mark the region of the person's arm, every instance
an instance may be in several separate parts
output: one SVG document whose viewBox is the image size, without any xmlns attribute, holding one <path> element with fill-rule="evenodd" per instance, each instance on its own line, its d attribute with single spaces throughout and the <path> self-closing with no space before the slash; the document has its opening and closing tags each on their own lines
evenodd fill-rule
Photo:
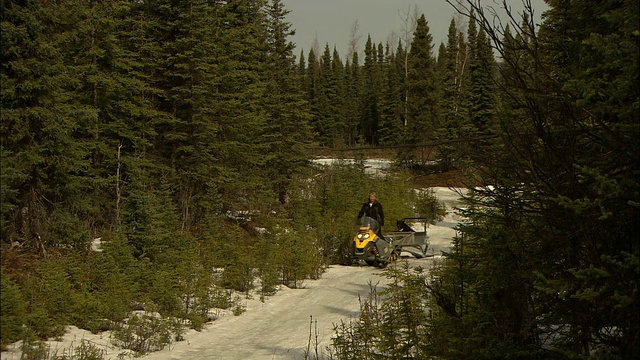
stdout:
<svg viewBox="0 0 640 360">
<path fill-rule="evenodd" d="M 358 214 L 357 219 L 358 220 L 364 215 L 366 208 L 365 210 L 365 205 L 363 205 L 360 210 Z"/>
<path fill-rule="evenodd" d="M 381 204 L 379 204 L 379 209 L 380 225 L 383 226 L 384 224 L 384 214 L 383 209 Z"/>
</svg>

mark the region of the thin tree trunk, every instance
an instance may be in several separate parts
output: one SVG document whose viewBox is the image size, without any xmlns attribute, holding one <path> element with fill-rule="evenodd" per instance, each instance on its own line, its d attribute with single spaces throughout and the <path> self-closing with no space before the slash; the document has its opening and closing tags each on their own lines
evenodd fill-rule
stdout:
<svg viewBox="0 0 640 360">
<path fill-rule="evenodd" d="M 120 202 L 121 198 L 120 179 L 121 160 L 120 159 L 122 145 L 121 142 L 118 146 L 117 155 L 117 160 L 116 183 L 116 220 L 115 218 L 116 225 L 120 225 Z"/>
</svg>

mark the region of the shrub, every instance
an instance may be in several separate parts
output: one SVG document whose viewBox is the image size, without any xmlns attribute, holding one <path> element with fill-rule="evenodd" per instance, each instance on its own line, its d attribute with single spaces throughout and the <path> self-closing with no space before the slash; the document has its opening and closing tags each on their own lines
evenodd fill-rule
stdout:
<svg viewBox="0 0 640 360">
<path fill-rule="evenodd" d="M 149 313 L 140 313 L 132 316 L 123 324 L 113 332 L 116 345 L 133 351 L 139 355 L 142 355 L 150 352 L 162 350 L 171 343 L 173 339 L 181 338 L 183 333 L 183 327 L 177 320 L 169 318 L 165 318 Z"/>
<path fill-rule="evenodd" d="M 26 316 L 26 325 L 30 332 L 32 331 L 34 335 L 41 339 L 55 338 L 63 336 L 65 332 L 64 325 L 56 322 L 44 309 L 36 308 Z"/>
<path fill-rule="evenodd" d="M 29 332 L 25 332 L 25 337 L 23 340 L 21 347 L 22 357 L 21 355 L 21 360 L 47 360 L 49 357 L 49 346 L 42 340 L 37 338 L 33 333 Z"/>
<path fill-rule="evenodd" d="M 440 202 L 438 200 L 433 190 L 429 189 L 424 191 L 418 191 L 416 199 L 416 211 L 419 217 L 425 218 L 428 223 L 433 224 L 443 219 L 447 212 L 446 206 Z"/>
<path fill-rule="evenodd" d="M 246 310 L 246 305 L 245 305 L 241 302 L 241 298 L 238 296 L 237 295 L 234 299 L 234 304 L 232 308 L 232 313 L 233 311 L 234 316 L 238 316 L 245 312 Z"/>
<path fill-rule="evenodd" d="M 104 351 L 95 345 L 90 343 L 89 341 L 82 339 L 80 346 L 74 349 L 73 347 L 69 348 L 69 355 L 66 354 L 67 350 L 65 349 L 61 355 L 54 354 L 51 358 L 51 360 L 100 360 L 104 359 Z"/>
<path fill-rule="evenodd" d="M 22 335 L 22 324 L 25 323 L 25 304 L 18 285 L 11 280 L 8 275 L 3 272 L 0 275 L 0 299 L 0 320 L 1 346 L 3 350 L 7 345 L 20 339 Z"/>
</svg>

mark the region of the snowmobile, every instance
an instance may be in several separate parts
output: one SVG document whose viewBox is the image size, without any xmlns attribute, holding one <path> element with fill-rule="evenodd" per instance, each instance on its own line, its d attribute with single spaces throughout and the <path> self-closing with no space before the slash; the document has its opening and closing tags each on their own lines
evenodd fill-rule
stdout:
<svg viewBox="0 0 640 360">
<path fill-rule="evenodd" d="M 380 225 L 378 221 L 365 215 L 357 221 L 360 226 L 358 231 L 354 237 L 351 246 L 351 263 L 355 265 L 359 265 L 363 263 L 367 265 L 382 268 L 386 267 L 391 262 L 396 261 L 400 250 L 394 243 L 393 239 L 387 239 L 380 235 Z"/>
</svg>

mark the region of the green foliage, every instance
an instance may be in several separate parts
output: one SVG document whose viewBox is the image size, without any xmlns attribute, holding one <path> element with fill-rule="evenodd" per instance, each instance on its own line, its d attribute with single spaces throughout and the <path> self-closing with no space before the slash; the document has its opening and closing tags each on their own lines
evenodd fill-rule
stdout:
<svg viewBox="0 0 640 360">
<path fill-rule="evenodd" d="M 380 311 L 384 314 L 380 324 L 381 330 L 380 347 L 391 358 L 399 358 L 411 356 L 417 358 L 424 358 L 428 354 L 426 342 L 429 338 L 429 311 L 431 303 L 431 297 L 425 289 L 424 282 L 425 275 L 422 269 L 412 270 L 406 262 L 403 266 L 388 268 L 386 276 L 392 280 L 390 287 L 379 293 L 383 300 L 380 306 Z"/>
<path fill-rule="evenodd" d="M 386 300 L 364 306 L 364 328 L 342 329 L 344 357 L 414 356 L 485 357 L 585 356 L 592 349 L 599 356 L 637 355 L 638 232 L 638 88 L 638 1 L 602 2 L 591 6 L 578 2 L 549 1 L 550 8 L 538 38 L 529 18 L 516 25 L 516 34 L 497 34 L 472 14 L 466 41 L 455 20 L 435 62 L 426 16 L 420 16 L 410 44 L 374 44 L 369 37 L 362 58 L 355 50 L 345 65 L 336 49 L 311 50 L 295 69 L 287 12 L 281 1 L 217 1 L 99 2 L 81 0 L 2 2 L 0 208 L 3 250 L 2 289 L 2 347 L 30 332 L 33 359 L 45 353 L 37 339 L 61 335 L 67 322 L 99 332 L 124 319 L 134 306 L 153 307 L 163 315 L 185 319 L 197 330 L 210 319 L 212 307 L 243 313 L 242 302 L 225 289 L 248 293 L 259 283 L 261 299 L 273 294 L 280 283 L 297 288 L 346 255 L 360 205 L 375 190 L 384 207 L 389 230 L 399 218 L 421 216 L 437 222 L 445 211 L 429 192 L 410 192 L 410 176 L 396 170 L 386 177 L 368 176 L 361 160 L 324 167 L 309 166 L 310 145 L 345 146 L 447 141 L 499 132 L 510 135 L 495 142 L 449 143 L 434 149 L 445 169 L 472 164 L 491 188 L 481 189 L 468 199 L 467 218 L 437 278 L 424 290 L 424 277 L 398 271 Z M 142 316 L 120 329 L 121 341 L 141 353 L 162 347 L 177 333 L 168 320 Z M 503 51 L 498 82 L 490 39 Z M 103 238 L 103 252 L 88 251 L 92 238 Z M 98 357 L 90 347 L 77 357 Z M 426 306 L 432 307 L 434 319 L 427 318 Z"/>
<path fill-rule="evenodd" d="M 62 354 L 58 355 L 57 353 L 50 357 L 53 360 L 99 360 L 104 359 L 104 351 L 97 346 L 86 340 L 82 339 L 79 346 L 74 348 L 73 346 L 68 349 L 63 350 Z"/>
<path fill-rule="evenodd" d="M 29 307 L 31 311 L 39 312 L 48 318 L 58 324 L 62 324 L 69 320 L 68 318 L 69 312 L 68 302 L 71 297 L 73 286 L 72 282 L 73 280 L 65 267 L 66 264 L 58 259 L 42 260 L 36 271 L 36 276 L 34 276 L 27 282 L 28 286 L 25 290 L 28 299 L 30 299 Z M 45 328 L 41 326 L 37 326 L 38 330 L 46 332 Z M 39 320 L 35 322 L 42 324 Z"/>
<path fill-rule="evenodd" d="M 364 54 L 364 62 L 361 74 L 362 82 L 361 96 L 360 101 L 361 114 L 360 127 L 361 135 L 365 143 L 370 144 L 377 144 L 378 140 L 377 132 L 380 121 L 380 111 L 382 74 L 380 70 L 379 62 L 381 63 L 383 59 L 380 59 L 376 50 L 376 46 L 371 40 L 370 35 L 365 45 Z"/>
<path fill-rule="evenodd" d="M 466 217 L 442 266 L 434 270 L 430 278 L 411 274 L 392 286 L 388 299 L 402 299 L 402 284 L 413 289 L 426 286 L 416 293 L 425 303 L 411 302 L 412 311 L 433 311 L 419 321 L 425 332 L 408 338 L 396 323 L 401 321 L 401 307 L 364 306 L 361 323 L 337 326 L 334 344 L 339 358 L 368 358 L 406 356 L 468 359 L 603 358 L 637 358 L 639 330 L 637 320 L 638 264 L 638 158 L 629 155 L 638 151 L 638 63 L 638 2 L 627 1 L 592 4 L 552 1 L 538 38 L 532 20 L 525 15 L 514 36 L 509 29 L 494 29 L 472 1 L 466 4 L 480 14 L 479 31 L 475 32 L 474 22 L 469 25 L 470 76 L 463 99 L 468 102 L 470 127 L 454 126 L 452 130 L 483 134 L 499 127 L 506 136 L 493 143 L 481 142 L 479 150 L 470 157 L 480 168 L 484 188 L 469 189 L 461 215 Z M 488 79 L 494 72 L 486 35 L 492 39 L 502 56 L 498 89 L 492 88 Z M 451 59 L 441 50 L 440 69 Z M 451 104 L 445 101 L 444 120 L 450 114 Z M 414 353 L 408 354 L 403 346 L 413 344 Z M 451 40 L 448 49 L 456 49 L 456 42 Z"/>
<path fill-rule="evenodd" d="M 308 174 L 306 180 L 299 181 L 300 187 L 292 196 L 289 210 L 295 224 L 307 226 L 304 230 L 307 235 L 315 235 L 315 245 L 324 264 L 341 262 L 348 253 L 349 243 L 356 226 L 357 216 L 362 204 L 367 200 L 371 191 L 375 191 L 384 209 L 387 225 L 382 229 L 389 228 L 395 230 L 395 220 L 415 216 L 413 209 L 415 194 L 409 187 L 409 175 L 400 173 L 383 177 L 373 176 L 366 173 L 362 163 L 349 164 L 345 161 L 326 166 L 322 165 Z M 312 239 L 303 241 L 312 243 Z"/>
<path fill-rule="evenodd" d="M 331 166 L 317 173 L 310 171 L 305 178 L 314 180 L 310 182 L 299 181 L 301 188 L 297 190 L 290 203 L 290 211 L 295 223 L 308 225 L 315 234 L 317 241 L 316 246 L 321 252 L 321 257 L 328 263 L 340 261 L 343 254 L 341 252 L 345 246 L 350 233 L 352 233 L 359 207 L 365 196 L 367 190 L 361 189 L 365 186 L 365 178 L 363 173 L 352 165 L 343 164 Z"/>
<path fill-rule="evenodd" d="M 432 224 L 442 220 L 447 213 L 446 206 L 440 202 L 436 196 L 434 191 L 430 189 L 417 192 L 415 203 L 417 217 L 426 218 L 426 222 Z"/>
<path fill-rule="evenodd" d="M 16 184 L 23 180 L 25 176 L 12 166 L 8 166 L 11 156 L 11 152 L 2 145 L 0 147 L 0 164 L 2 171 L 0 174 L 0 230 L 4 234 L 15 234 L 14 224 L 10 221 L 12 212 L 15 210 L 19 193 Z M 2 242 L 9 242 L 15 240 L 7 236 L 8 237 L 3 237 Z"/>
<path fill-rule="evenodd" d="M 408 58 L 407 95 L 411 100 L 407 102 L 409 127 L 407 140 L 411 143 L 419 143 L 429 139 L 434 131 L 440 127 L 438 88 L 435 59 L 432 53 L 432 36 L 425 16 L 421 15 L 417 22 Z"/>
<path fill-rule="evenodd" d="M 316 142 L 311 129 L 309 108 L 300 79 L 294 68 L 293 43 L 287 40 L 288 36 L 293 34 L 292 25 L 286 21 L 287 11 L 280 0 L 275 0 L 268 2 L 266 23 L 268 34 L 267 41 L 268 45 L 267 54 L 270 66 L 265 73 L 266 86 L 264 99 L 270 120 L 260 138 L 264 140 L 266 159 L 267 177 L 262 180 L 268 179 L 272 192 L 276 194 L 279 202 L 284 204 L 287 200 L 288 192 L 296 173 L 306 166 L 309 156 L 307 147 Z"/>
<path fill-rule="evenodd" d="M 13 174 L 4 195 L 19 191 L 10 213 L 4 212 L 4 227 L 10 223 L 12 232 L 3 238 L 26 242 L 34 251 L 41 251 L 43 245 L 52 246 L 59 240 L 50 237 L 47 221 L 55 209 L 62 213 L 74 213 L 80 209 L 74 207 L 81 203 L 84 178 L 77 173 L 86 165 L 85 159 L 86 151 L 74 137 L 74 131 L 87 114 L 83 105 L 71 104 L 73 76 L 66 67 L 62 42 L 67 33 L 64 21 L 54 16 L 58 11 L 65 12 L 64 5 L 45 10 L 37 1 L 20 4 L 13 2 L 3 2 L 2 7 L 3 39 L 12 39 L 2 43 L 2 56 L 5 61 L 2 70 L 2 123 L 0 131 L 4 151 L 2 167 L 10 170 L 7 174 Z"/>
<path fill-rule="evenodd" d="M 637 356 L 638 326 L 625 320 L 639 316 L 632 294 L 637 292 L 638 283 L 631 279 L 637 274 L 638 240 L 636 203 L 639 193 L 637 185 L 638 163 L 627 151 L 636 151 L 638 130 L 638 86 L 628 80 L 637 77 L 637 41 L 632 45 L 630 28 L 624 18 L 637 25 L 637 4 L 628 2 L 600 4 L 594 7 L 579 3 L 550 2 L 551 9 L 537 38 L 530 18 L 524 17 L 515 36 L 507 29 L 502 40 L 484 23 L 483 29 L 499 43 L 503 58 L 500 82 L 500 105 L 495 113 L 503 132 L 510 135 L 485 149 L 492 155 L 484 158 L 483 182 L 493 186 L 470 190 L 463 214 L 467 219 L 432 288 L 439 309 L 435 312 L 434 325 L 445 335 L 436 337 L 444 354 L 453 358 L 577 358 L 596 357 L 625 358 Z M 604 46 L 599 42 L 606 38 L 624 48 Z M 624 87 L 626 96 L 617 92 Z"/>
<path fill-rule="evenodd" d="M 44 341 L 40 339 L 34 334 L 28 330 L 24 332 L 25 334 L 20 348 L 22 353 L 21 359 L 28 360 L 47 360 L 49 357 L 50 348 Z"/>
<path fill-rule="evenodd" d="M 238 316 L 245 312 L 246 310 L 246 305 L 242 303 L 241 298 L 237 295 L 234 299 L 232 308 L 232 312 L 234 316 Z"/>
<path fill-rule="evenodd" d="M 0 292 L 2 295 L 0 298 L 0 317 L 1 321 L 0 326 L 1 338 L 2 342 L 0 345 L 3 350 L 9 344 L 22 338 L 23 331 L 22 326 L 25 322 L 26 318 L 26 303 L 22 296 L 19 286 L 10 278 L 9 274 L 5 273 L 3 268 L 0 279 Z"/>
<path fill-rule="evenodd" d="M 540 355 L 535 346 L 535 319 L 527 311 L 532 305 L 528 294 L 532 291 L 533 281 L 531 274 L 539 265 L 539 258 L 531 256 L 536 243 L 527 235 L 530 229 L 517 225 L 524 217 L 514 209 L 509 210 L 509 218 L 502 218 L 500 211 L 486 208 L 485 206 L 469 207 L 464 213 L 469 222 L 460 226 L 460 235 L 454 239 L 452 250 L 446 254 L 445 264 L 436 274 L 436 281 L 429 286 L 438 308 L 435 312 L 438 328 L 448 336 L 437 337 L 437 346 L 445 351 L 452 357 L 469 357 L 475 355 L 490 358 L 508 353 L 515 357 L 535 357 Z"/>
<path fill-rule="evenodd" d="M 395 53 L 389 49 L 391 44 L 387 44 L 387 53 L 386 51 L 383 63 L 381 59 L 380 70 L 383 74 L 380 104 L 380 120 L 378 133 L 379 143 L 382 145 L 400 145 L 402 138 L 398 135 L 403 133 L 404 129 L 404 83 L 405 83 L 403 62 L 404 50 L 400 41 Z"/>
<path fill-rule="evenodd" d="M 222 287 L 242 292 L 247 292 L 253 289 L 254 283 L 253 265 L 255 264 L 251 251 L 256 245 L 252 238 L 243 229 L 230 223 L 219 228 L 216 241 L 215 240 L 216 254 L 215 264 L 219 267 L 224 269 L 218 284 Z"/>
<path fill-rule="evenodd" d="M 380 326 L 384 313 L 380 310 L 379 303 L 380 299 L 375 286 L 369 283 L 370 291 L 366 299 L 360 299 L 360 307 L 361 315 L 356 319 L 352 319 L 348 322 L 341 321 L 341 323 L 334 326 L 334 335 L 332 338 L 332 349 L 338 359 L 372 359 L 383 358 L 384 354 L 379 348 Z"/>
<path fill-rule="evenodd" d="M 434 353 L 429 351 L 429 342 L 432 337 L 430 323 L 430 306 L 431 298 L 424 286 L 425 275 L 422 269 L 411 269 L 407 263 L 402 264 L 398 263 L 398 266 L 388 267 L 385 271 L 390 281 L 389 287 L 382 291 L 378 291 L 375 286 L 370 284 L 371 290 L 366 300 L 361 300 L 359 317 L 347 323 L 343 322 L 334 326 L 335 335 L 332 339 L 332 346 L 338 359 L 392 359 L 415 358 L 426 358 Z"/>
<path fill-rule="evenodd" d="M 298 288 L 302 287 L 302 281 L 309 278 L 317 278 L 327 264 L 321 250 L 318 245 L 318 241 L 314 236 L 314 232 L 310 231 L 304 231 L 291 227 L 285 228 L 283 227 L 281 232 L 275 234 L 274 244 L 279 251 L 275 251 L 278 255 L 280 279 L 282 283 L 292 288 Z"/>
<path fill-rule="evenodd" d="M 113 331 L 114 340 L 117 345 L 123 348 L 132 350 L 139 355 L 143 355 L 150 352 L 162 350 L 167 346 L 175 339 L 180 337 L 183 331 L 180 323 L 173 319 L 161 317 L 156 314 L 150 313 L 137 313 L 129 317 L 127 321 L 118 328 Z"/>
<path fill-rule="evenodd" d="M 449 28 L 447 45 L 438 55 L 438 74 L 441 84 L 442 98 L 441 109 L 442 123 L 433 135 L 442 140 L 455 139 L 468 136 L 468 126 L 465 118 L 469 112 L 469 107 L 464 96 L 465 91 L 468 86 L 468 58 L 473 56 L 473 47 L 466 44 L 463 35 L 458 29 L 456 22 L 452 20 Z M 452 169 L 460 160 L 459 144 L 450 145 L 444 144 L 438 147 L 438 157 L 445 170 Z M 469 27 L 469 33 L 474 28 L 472 22 Z M 471 34 L 468 41 L 472 41 Z"/>
</svg>

